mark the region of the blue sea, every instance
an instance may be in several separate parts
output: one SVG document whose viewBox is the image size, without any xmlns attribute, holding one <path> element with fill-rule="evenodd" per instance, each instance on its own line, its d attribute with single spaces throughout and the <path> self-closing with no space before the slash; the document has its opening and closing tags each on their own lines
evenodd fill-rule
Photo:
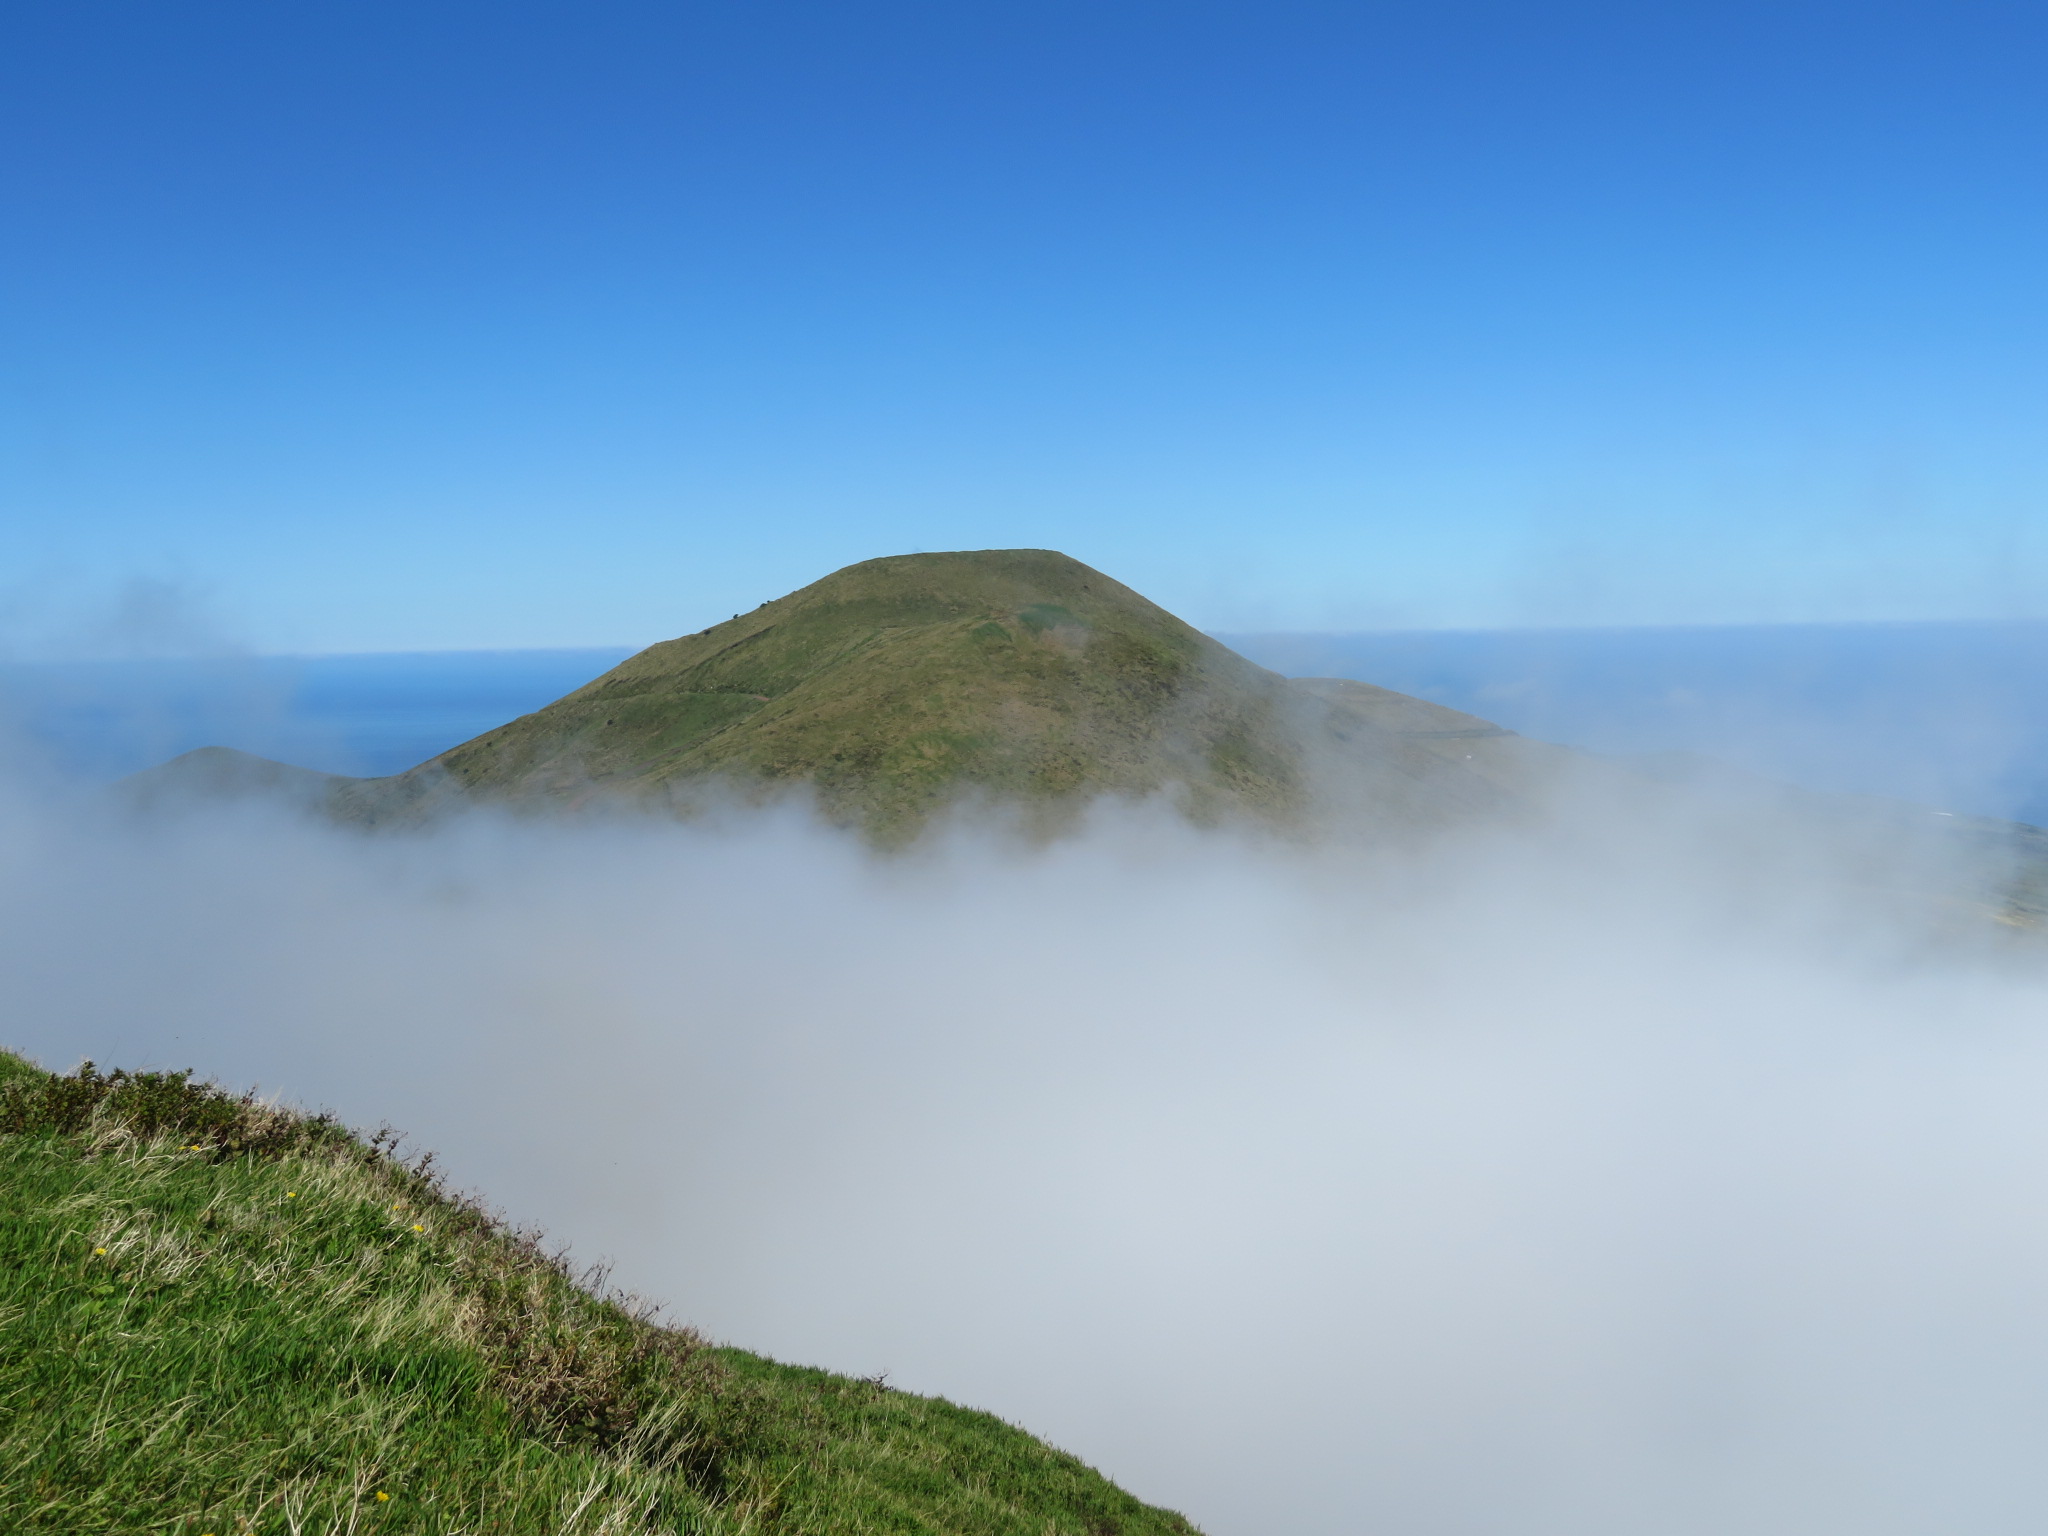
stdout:
<svg viewBox="0 0 2048 1536">
<path fill-rule="evenodd" d="M 200 746 L 225 745 L 323 771 L 370 776 L 395 773 L 543 705 L 601 674 L 633 652 L 629 647 L 593 649 L 364 654 L 293 658 L 229 658 L 17 664 L 0 667 L 0 712 L 17 758 L 76 779 L 110 780 Z"/>
<path fill-rule="evenodd" d="M 1528 735 L 1611 755 L 1694 752 L 1807 787 L 1889 795 L 1960 811 L 2048 822 L 2048 623 L 1985 623 L 1342 634 L 1225 634 L 1218 637 L 1261 664 L 1290 675 L 1354 677 L 1468 711 Z M 201 745 L 224 744 L 332 773 L 392 774 L 548 702 L 616 665 L 628 648 L 234 659 L 67 662 L 0 666 L 0 733 L 14 762 L 74 779 L 109 780 Z"/>
</svg>

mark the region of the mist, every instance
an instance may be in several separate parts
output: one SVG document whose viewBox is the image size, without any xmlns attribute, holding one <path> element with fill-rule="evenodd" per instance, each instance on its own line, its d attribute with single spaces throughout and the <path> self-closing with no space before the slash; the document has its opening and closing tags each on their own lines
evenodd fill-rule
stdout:
<svg viewBox="0 0 2048 1536">
<path fill-rule="evenodd" d="M 364 1124 L 397 1123 L 470 1187 L 719 1340 L 992 1410 L 1221 1536 L 1382 1532 L 1402 1536 L 2036 1532 L 2048 1492 L 2048 974 L 2028 951 L 1929 926 L 1862 888 L 1841 849 L 1751 806 L 1680 825 L 1565 804 L 1546 828 L 1453 838 L 1405 855 L 1192 830 L 1155 805 L 1104 807 L 1082 834 L 1038 848 L 966 822 L 890 859 L 788 806 L 688 823 L 462 820 L 424 834 L 359 836 L 250 807 L 146 819 L 10 790 L 0 808 L 0 961 L 9 980 L 5 1042 L 51 1065 L 187 1066 Z"/>
</svg>

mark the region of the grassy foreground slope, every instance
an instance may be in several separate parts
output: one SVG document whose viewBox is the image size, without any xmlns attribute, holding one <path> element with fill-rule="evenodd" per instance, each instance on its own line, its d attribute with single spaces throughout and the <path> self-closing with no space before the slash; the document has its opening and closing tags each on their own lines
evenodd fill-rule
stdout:
<svg viewBox="0 0 2048 1536">
<path fill-rule="evenodd" d="M 417 1167 L 323 1119 L 292 1115 L 170 1075 L 81 1072 L 61 1078 L 0 1052 L 0 1530 L 28 1533 L 406 1533 L 595 1536 L 599 1533 L 982 1533 L 997 1536 L 1192 1536 L 1181 1517 L 1140 1504 L 1080 1463 L 985 1413 L 712 1345 L 585 1288 L 529 1235 L 511 1232 Z"/>
</svg>

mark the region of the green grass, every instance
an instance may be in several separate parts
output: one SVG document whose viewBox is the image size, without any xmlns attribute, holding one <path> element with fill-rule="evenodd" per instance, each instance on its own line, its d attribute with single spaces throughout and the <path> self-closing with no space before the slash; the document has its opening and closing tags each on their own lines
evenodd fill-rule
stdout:
<svg viewBox="0 0 2048 1536">
<path fill-rule="evenodd" d="M 325 1120 L 285 1113 L 170 1074 L 53 1076 L 0 1052 L 0 1530 L 28 1533 L 550 1533 L 972 1533 L 976 1536 L 1188 1536 L 1186 1521 L 1138 1503 L 1080 1463 L 985 1413 L 708 1344 L 689 1330 L 661 1328 L 624 1299 L 597 1294 L 538 1243 L 446 1191 L 432 1173 Z"/>
</svg>

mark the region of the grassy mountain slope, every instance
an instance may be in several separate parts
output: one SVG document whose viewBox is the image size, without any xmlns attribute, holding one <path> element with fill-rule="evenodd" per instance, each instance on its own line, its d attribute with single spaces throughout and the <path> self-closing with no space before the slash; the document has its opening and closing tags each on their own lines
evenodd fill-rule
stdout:
<svg viewBox="0 0 2048 1536">
<path fill-rule="evenodd" d="M 530 1236 L 509 1231 L 420 1169 L 326 1121 L 277 1112 L 170 1075 L 51 1075 L 0 1052 L 0 1530 L 68 1536 L 266 1532 L 626 1536 L 630 1533 L 960 1533 L 981 1536 L 1192 1536 L 1184 1519 L 1140 1504 L 1075 1460 L 984 1413 L 708 1344 L 585 1289 Z"/>
<path fill-rule="evenodd" d="M 654 645 L 568 696 L 392 780 L 365 783 L 345 799 L 351 814 L 370 821 L 417 813 L 451 799 L 577 803 L 598 792 L 663 805 L 696 784 L 809 785 L 830 813 L 885 831 L 909 828 L 964 790 L 1031 807 L 1071 806 L 1092 795 L 1170 792 L 1199 820 L 1236 812 L 1285 818 L 1305 808 L 1326 782 L 1343 779 L 1399 817 L 1442 815 L 1499 801 L 1504 785 L 1423 740 L 1412 719 L 1455 713 L 1365 687 L 1347 704 L 1261 669 L 1105 575 L 1051 550 L 1010 550 L 900 556 L 863 562 L 703 632 Z M 1376 718 L 1394 699 L 1404 724 Z"/>
</svg>

